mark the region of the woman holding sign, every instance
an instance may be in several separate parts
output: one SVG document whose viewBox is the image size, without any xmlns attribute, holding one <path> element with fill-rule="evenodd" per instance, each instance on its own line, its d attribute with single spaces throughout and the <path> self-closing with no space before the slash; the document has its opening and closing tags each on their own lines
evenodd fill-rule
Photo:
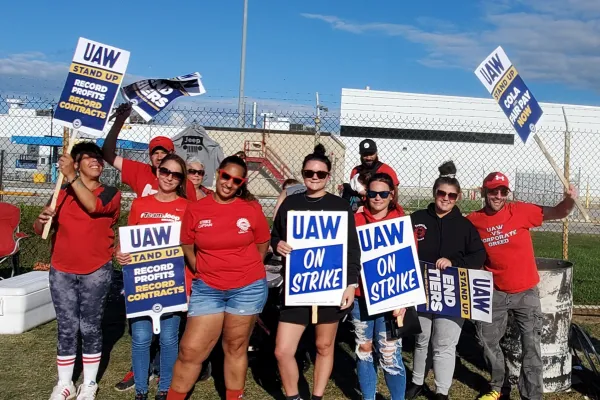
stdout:
<svg viewBox="0 0 600 400">
<path fill-rule="evenodd" d="M 486 253 L 479 235 L 472 223 L 463 216 L 456 203 L 461 191 L 459 182 L 456 178 L 456 167 L 451 160 L 438 167 L 440 174 L 433 186 L 434 201 L 425 209 L 414 212 L 410 216 L 416 233 L 419 260 L 433 264 L 439 271 L 450 267 L 481 268 L 486 258 Z M 463 318 L 444 316 L 438 314 L 418 313 L 422 331 L 416 338 L 413 366 L 412 386 L 407 390 L 406 399 L 414 399 L 422 393 L 426 369 L 426 362 L 430 338 L 432 342 L 433 361 L 436 389 L 436 399 L 447 399 L 454 372 L 456 347 L 462 330 Z"/>
<path fill-rule="evenodd" d="M 157 169 L 158 187 L 158 192 L 153 195 L 136 198 L 132 203 L 128 221 L 129 226 L 181 221 L 189 203 L 186 197 L 186 164 L 178 155 L 170 154 L 162 159 Z M 135 400 L 146 400 L 148 395 L 148 373 L 150 365 L 150 351 L 153 335 L 152 321 L 150 317 L 140 317 L 131 319 L 132 351 L 132 361 L 136 393 Z M 160 346 L 160 379 L 155 400 L 165 400 L 171 383 L 173 368 L 178 355 L 179 328 L 181 317 L 180 313 L 163 314 L 160 323 L 161 327 L 159 340 Z M 131 256 L 117 249 L 116 257 L 120 264 L 125 265 L 131 263 Z M 191 287 L 188 283 L 188 272 L 186 267 L 186 288 Z"/>
<path fill-rule="evenodd" d="M 354 292 L 357 286 L 360 268 L 360 249 L 352 211 L 347 201 L 326 191 L 326 186 L 330 179 L 331 162 L 325 153 L 325 148 L 320 144 L 315 147 L 313 153 L 306 156 L 303 163 L 302 170 L 306 192 L 288 196 L 280 206 L 273 225 L 271 244 L 277 253 L 285 257 L 289 256 L 293 249 L 286 243 L 288 222 L 287 215 L 288 211 L 342 211 L 348 213 L 347 287 L 344 292 L 339 306 L 319 307 L 317 324 L 315 328 L 317 355 L 314 369 L 313 390 L 312 399 L 318 400 L 322 398 L 333 367 L 334 345 L 339 321 L 349 313 L 354 303 Z M 311 306 L 282 306 L 277 332 L 275 352 L 283 385 L 288 399 L 293 400 L 300 400 L 298 386 L 299 372 L 295 357 L 296 350 L 307 325 L 311 322 Z"/>
<path fill-rule="evenodd" d="M 267 299 L 267 289 L 266 274 L 263 261 L 268 248 L 270 235 L 268 223 L 260 205 L 247 188 L 247 167 L 244 161 L 235 155 L 224 158 L 219 167 L 215 192 L 189 205 L 183 218 L 181 236 L 182 247 L 188 264 L 195 272 L 186 328 L 181 341 L 180 350 L 174 370 L 173 380 L 168 395 L 168 400 L 183 400 L 195 383 L 202 366 L 221 336 L 224 353 L 224 364 L 226 399 L 240 399 L 243 394 L 248 363 L 247 354 L 249 340 L 258 314 L 262 311 Z"/>
<path fill-rule="evenodd" d="M 377 375 L 377 366 L 374 361 L 375 354 L 384 373 L 385 380 L 391 395 L 391 400 L 404 400 L 406 385 L 406 373 L 402 358 L 402 338 L 393 338 L 387 337 L 387 324 L 390 320 L 395 323 L 395 318 L 404 316 L 405 309 L 395 310 L 388 315 L 382 314 L 369 316 L 361 291 L 357 287 L 352 314 L 352 319 L 355 334 L 357 362 L 357 373 L 362 394 L 364 400 L 372 400 L 376 399 Z M 356 225 L 361 226 L 370 223 L 403 217 L 404 213 L 397 203 L 397 193 L 391 176 L 385 173 L 377 173 L 368 180 L 365 193 L 367 200 L 362 212 L 355 214 Z"/>
<path fill-rule="evenodd" d="M 58 326 L 57 364 L 58 370 L 58 381 L 49 400 L 74 399 L 77 394 L 77 400 L 94 400 L 98 389 L 96 378 L 102 353 L 102 331 L 101 326 L 105 300 L 111 284 L 113 269 L 114 234 L 113 227 L 119 218 L 121 194 L 115 187 L 106 186 L 99 182 L 104 166 L 102 151 L 95 143 L 82 142 L 75 145 L 70 154 L 63 155 L 59 160 L 58 165 L 67 182 L 60 191 L 55 208 L 45 207 L 34 224 L 34 232 L 41 235 L 51 217 L 54 230 L 52 238 L 51 265 L 49 278 L 50 290 L 55 309 Z M 77 351 L 79 333 L 82 339 L 83 381 L 76 393 L 72 378 Z"/>
</svg>

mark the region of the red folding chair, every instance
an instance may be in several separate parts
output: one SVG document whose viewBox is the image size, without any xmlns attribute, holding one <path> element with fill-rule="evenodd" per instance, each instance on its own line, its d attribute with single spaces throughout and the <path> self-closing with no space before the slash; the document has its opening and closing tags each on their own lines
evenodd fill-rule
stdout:
<svg viewBox="0 0 600 400">
<path fill-rule="evenodd" d="M 14 276 L 19 265 L 19 260 L 18 256 L 19 250 L 19 241 L 29 236 L 27 234 L 19 232 L 20 216 L 20 209 L 14 205 L 2 202 L 0 202 L 0 265 L 10 257 L 12 257 L 12 266 L 11 277 Z"/>
</svg>

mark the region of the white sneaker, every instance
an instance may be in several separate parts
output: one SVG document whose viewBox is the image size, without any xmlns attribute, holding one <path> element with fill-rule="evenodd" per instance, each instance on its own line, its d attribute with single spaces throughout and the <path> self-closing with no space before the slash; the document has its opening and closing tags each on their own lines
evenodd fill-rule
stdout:
<svg viewBox="0 0 600 400">
<path fill-rule="evenodd" d="M 76 389 L 72 382 L 66 383 L 59 382 L 54 388 L 51 395 L 49 400 L 68 400 L 75 399 L 76 393 Z"/>
<path fill-rule="evenodd" d="M 78 389 L 77 394 L 77 396 L 76 400 L 95 400 L 97 391 L 98 391 L 98 387 L 97 383 L 93 382 L 89 384 L 81 384 Z"/>
</svg>

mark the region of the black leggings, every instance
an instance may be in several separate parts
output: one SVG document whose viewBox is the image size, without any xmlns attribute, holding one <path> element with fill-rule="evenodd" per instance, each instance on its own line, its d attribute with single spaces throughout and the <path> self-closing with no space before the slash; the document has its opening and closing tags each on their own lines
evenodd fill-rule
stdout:
<svg viewBox="0 0 600 400">
<path fill-rule="evenodd" d="M 111 260 L 93 273 L 83 275 L 61 272 L 51 267 L 49 280 L 52 300 L 54 304 L 58 326 L 58 339 L 57 352 L 58 356 L 69 356 L 77 354 L 77 348 L 78 334 L 81 333 L 83 354 L 96 354 L 102 352 L 102 331 L 101 326 L 106 298 L 111 284 L 113 269 Z"/>
</svg>

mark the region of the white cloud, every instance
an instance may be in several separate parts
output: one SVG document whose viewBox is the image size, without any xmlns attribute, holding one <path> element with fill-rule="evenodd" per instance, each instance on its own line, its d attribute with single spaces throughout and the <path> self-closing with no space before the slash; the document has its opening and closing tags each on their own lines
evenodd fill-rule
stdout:
<svg viewBox="0 0 600 400">
<path fill-rule="evenodd" d="M 417 61 L 423 65 L 434 68 L 458 67 L 473 70 L 498 44 L 503 46 L 511 59 L 527 79 L 534 79 L 600 90 L 600 55 L 598 51 L 600 47 L 600 0 L 494 0 L 484 2 L 481 8 L 483 12 L 482 20 L 489 26 L 482 30 L 459 29 L 451 22 L 425 17 L 416 19 L 417 25 L 397 24 L 381 22 L 356 22 L 336 16 L 315 14 L 300 14 L 305 18 L 322 21 L 329 24 L 333 29 L 356 34 L 376 34 L 403 38 L 411 42 L 421 44 L 427 52 L 427 56 Z"/>
</svg>

